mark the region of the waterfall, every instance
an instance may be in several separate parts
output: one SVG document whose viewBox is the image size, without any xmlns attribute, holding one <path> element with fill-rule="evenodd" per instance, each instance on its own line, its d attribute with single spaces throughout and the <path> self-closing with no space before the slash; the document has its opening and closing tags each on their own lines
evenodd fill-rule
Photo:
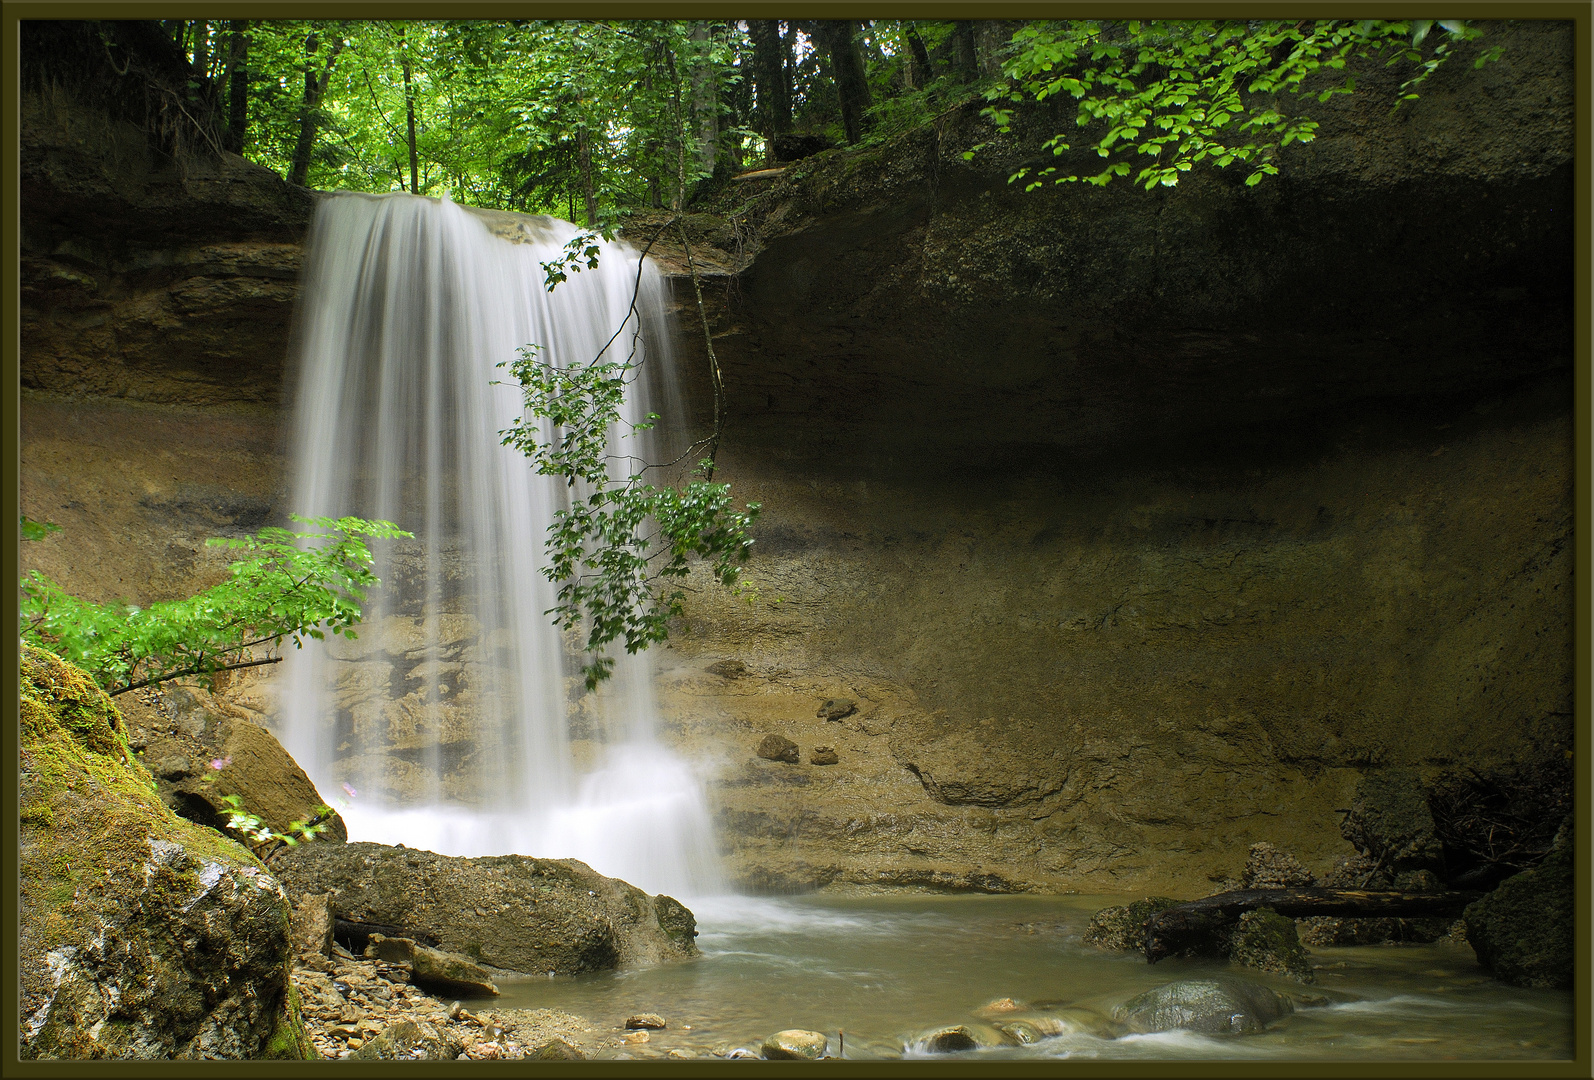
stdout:
<svg viewBox="0 0 1594 1080">
<path fill-rule="evenodd" d="M 498 433 L 523 411 L 519 388 L 499 366 L 526 344 L 541 345 L 539 359 L 564 366 L 591 362 L 624 324 L 605 358 L 644 360 L 624 403 L 627 420 L 678 413 L 659 273 L 628 246 L 605 242 L 597 269 L 581 269 L 549 294 L 542 269 L 579 230 L 557 219 L 483 211 L 418 196 L 340 194 L 322 200 L 307 254 L 296 344 L 297 396 L 290 448 L 291 510 L 305 515 L 386 518 L 415 536 L 372 545 L 382 587 L 368 595 L 356 641 L 333 638 L 288 651 L 279 700 L 283 743 L 344 816 L 351 837 L 469 856 L 511 853 L 576 859 L 653 892 L 698 896 L 723 890 L 701 784 L 689 764 L 658 742 L 651 659 L 619 652 L 613 678 L 594 695 L 584 695 L 549 615 L 556 590 L 540 572 L 546 529 L 568 491 L 560 479 L 537 476 L 520 452 L 501 446 Z M 660 434 L 613 432 L 615 456 L 658 453 Z"/>
</svg>

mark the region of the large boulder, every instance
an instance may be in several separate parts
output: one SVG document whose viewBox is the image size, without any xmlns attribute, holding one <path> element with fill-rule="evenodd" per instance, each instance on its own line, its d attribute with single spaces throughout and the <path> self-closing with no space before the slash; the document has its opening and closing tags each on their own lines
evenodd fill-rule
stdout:
<svg viewBox="0 0 1594 1080">
<path fill-rule="evenodd" d="M 21 673 L 20 880 L 21 1057 L 26 1058 L 313 1058 L 290 986 L 289 906 L 283 889 L 249 852 L 216 832 L 177 817 L 161 802 L 152 779 L 128 748 L 119 711 L 82 671 L 45 651 L 23 648 Z"/>
<path fill-rule="evenodd" d="M 200 824 L 223 828 L 229 812 L 228 796 L 237 796 L 243 807 L 276 833 L 287 833 L 292 822 L 311 822 L 324 801 L 306 774 L 267 729 L 240 717 L 230 715 L 200 692 L 175 686 L 163 690 L 154 703 L 129 706 L 128 741 L 157 780 L 161 797 L 175 812 Z M 345 823 L 334 810 L 317 840 L 342 843 L 348 838 Z"/>
<path fill-rule="evenodd" d="M 1143 950 L 1145 945 L 1145 923 L 1157 913 L 1181 902 L 1165 897 L 1149 897 L 1126 905 L 1099 909 L 1092 917 L 1081 938 L 1084 942 L 1101 948 L 1121 950 Z"/>
<path fill-rule="evenodd" d="M 445 856 L 426 851 L 361 842 L 338 845 L 306 844 L 274 856 L 272 868 L 292 896 L 334 893 L 337 917 L 345 923 L 380 928 L 383 934 L 402 934 L 499 970 L 535 974 L 562 974 L 645 965 L 696 955 L 696 923 L 691 911 L 669 896 L 651 896 L 628 883 L 598 874 L 581 862 L 512 855 L 471 858 Z"/>
<path fill-rule="evenodd" d="M 1436 870 L 1442 868 L 1443 846 L 1437 835 L 1425 788 L 1420 778 L 1412 769 L 1387 768 L 1367 772 L 1358 782 L 1353 802 L 1341 826 L 1342 835 L 1367 856 L 1393 873 L 1423 869 Z"/>
<path fill-rule="evenodd" d="M 1573 863 L 1569 823 L 1557 834 L 1554 846 L 1538 867 L 1506 879 L 1498 888 L 1467 908 L 1463 914 L 1467 936 L 1481 965 L 1502 981 L 1519 986 L 1563 989 L 1572 986 L 1575 951 Z"/>
<path fill-rule="evenodd" d="M 1176 981 L 1136 996 L 1114 1010 L 1113 1017 L 1133 1033 L 1149 1033 L 1181 1029 L 1206 1034 L 1238 1034 L 1260 1032 L 1269 1024 L 1294 1010 L 1294 1001 L 1261 984 L 1230 978 Z"/>
</svg>

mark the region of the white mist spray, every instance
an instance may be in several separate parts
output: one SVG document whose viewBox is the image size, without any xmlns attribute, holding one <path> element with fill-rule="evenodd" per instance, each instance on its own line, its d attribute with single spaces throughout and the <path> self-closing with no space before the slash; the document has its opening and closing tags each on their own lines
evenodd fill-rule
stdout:
<svg viewBox="0 0 1594 1080">
<path fill-rule="evenodd" d="M 482 212 L 415 196 L 338 195 L 318 209 L 304 273 L 291 506 L 297 513 L 387 519 L 416 534 L 413 541 L 378 543 L 376 569 L 385 586 L 369 596 L 356 642 L 311 643 L 285 663 L 281 705 L 283 740 L 323 793 L 340 796 L 352 839 L 396 843 L 458 855 L 515 853 L 576 859 L 651 891 L 700 896 L 723 890 L 701 785 L 689 765 L 660 744 L 649 657 L 619 654 L 613 678 L 596 699 L 598 754 L 584 773 L 573 764 L 568 720 L 576 706 L 567 692 L 560 635 L 549 619 L 555 589 L 540 573 L 546 530 L 566 490 L 557 478 L 541 477 L 497 435 L 523 410 L 518 385 L 493 385 L 521 345 L 536 343 L 540 360 L 566 366 L 591 362 L 625 322 L 612 348 L 623 358 L 635 343 L 645 376 L 630 387 L 624 414 L 633 423 L 655 410 L 668 418 L 674 404 L 659 274 L 630 248 L 604 243 L 599 263 L 546 292 L 542 262 L 554 259 L 578 230 L 562 220 Z M 647 456 L 649 438 L 628 435 L 615 453 Z"/>
</svg>

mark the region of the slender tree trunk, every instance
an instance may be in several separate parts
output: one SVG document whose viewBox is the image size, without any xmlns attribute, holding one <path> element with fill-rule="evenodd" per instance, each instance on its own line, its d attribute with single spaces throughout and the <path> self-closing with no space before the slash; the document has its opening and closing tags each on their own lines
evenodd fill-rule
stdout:
<svg viewBox="0 0 1594 1080">
<path fill-rule="evenodd" d="M 914 26 L 910 22 L 904 32 L 910 51 L 911 63 L 908 67 L 913 73 L 915 87 L 927 86 L 933 78 L 933 71 L 928 51 L 921 37 Z"/>
<path fill-rule="evenodd" d="M 973 82 L 978 78 L 979 70 L 973 22 L 965 20 L 955 22 L 951 40 L 955 72 L 960 81 Z"/>
<path fill-rule="evenodd" d="M 332 48 L 323 71 L 318 75 L 314 61 L 320 43 L 318 34 L 312 32 L 306 39 L 306 64 L 304 97 L 300 128 L 288 179 L 292 183 L 303 187 L 306 183 L 318 126 L 317 110 L 322 96 L 329 84 L 333 66 L 344 45 L 339 39 Z"/>
<path fill-rule="evenodd" d="M 192 22 L 193 42 L 192 78 L 197 87 L 196 94 L 202 97 L 208 80 L 209 68 L 208 34 L 209 30 L 208 21 L 203 19 Z"/>
<path fill-rule="evenodd" d="M 828 68 L 837 90 L 847 142 L 854 145 L 862 138 L 864 111 L 872 104 L 855 36 L 855 23 L 851 20 L 825 20 L 814 23 L 822 40 L 815 44 L 821 44 L 827 56 Z"/>
<path fill-rule="evenodd" d="M 749 20 L 748 25 L 754 48 L 754 69 L 760 130 L 766 138 L 766 155 L 769 165 L 775 162 L 773 143 L 775 136 L 789 131 L 791 126 L 790 96 L 779 20 Z"/>
<path fill-rule="evenodd" d="M 248 90 L 249 86 L 248 55 L 250 40 L 247 20 L 231 20 L 229 24 L 228 97 L 228 115 L 226 148 L 234 153 L 241 153 L 245 143 L 248 119 Z"/>
<path fill-rule="evenodd" d="M 597 228 L 597 205 L 593 176 L 591 140 L 587 131 L 583 128 L 577 130 L 577 153 L 586 213 L 586 228 L 591 229 Z"/>
<path fill-rule="evenodd" d="M 401 25 L 399 33 L 401 68 L 406 106 L 407 128 L 410 174 L 410 193 L 419 194 L 418 152 L 417 144 L 412 66 L 408 52 L 404 28 Z"/>
<path fill-rule="evenodd" d="M 691 72 L 692 110 L 696 123 L 699 145 L 699 170 L 707 176 L 712 176 L 717 162 L 718 152 L 718 98 L 709 37 L 709 24 L 705 21 L 695 21 L 689 34 L 694 46 Z"/>
</svg>

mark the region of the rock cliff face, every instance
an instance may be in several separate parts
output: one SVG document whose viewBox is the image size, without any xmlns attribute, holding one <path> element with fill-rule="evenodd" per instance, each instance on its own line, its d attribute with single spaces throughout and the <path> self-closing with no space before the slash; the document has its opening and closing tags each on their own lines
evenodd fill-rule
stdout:
<svg viewBox="0 0 1594 1080">
<path fill-rule="evenodd" d="M 1236 872 L 1258 840 L 1292 850 L 1318 875 L 1352 851 L 1336 814 L 1368 771 L 1524 765 L 1571 746 L 1571 36 L 1567 24 L 1521 22 L 1490 27 L 1506 57 L 1482 70 L 1451 64 L 1394 115 L 1388 73 L 1367 72 L 1358 95 L 1322 106 L 1322 135 L 1256 189 L 1224 175 L 1193 173 L 1174 190 L 1068 185 L 1026 194 L 1005 179 L 1060 118 L 1037 112 L 1005 140 L 962 113 L 888 147 L 798 162 L 732 214 L 689 217 L 730 402 L 718 476 L 766 506 L 749 575 L 759 588 L 752 605 L 701 589 L 659 662 L 669 738 L 717 770 L 713 790 L 729 869 L 745 885 L 776 890 L 873 883 L 980 889 L 1061 888 L 1189 893 Z M 187 194 L 247 190 L 260 209 L 139 240 L 174 266 L 222 267 L 182 254 L 247 244 L 259 253 L 225 271 L 115 271 L 70 254 L 141 205 L 77 178 L 97 156 L 69 142 L 83 117 L 42 100 L 25 102 L 24 207 L 31 291 L 24 298 L 24 512 L 68 525 L 27 559 L 90 595 L 171 595 L 212 579 L 202 536 L 283 519 L 280 414 L 290 281 L 243 272 L 277 251 L 288 268 L 309 199 L 260 176 Z M 699 423 L 707 411 L 700 328 L 683 320 L 677 344 Z M 120 299 L 92 314 L 85 285 L 44 286 L 54 270 L 86 275 Z M 248 676 L 231 693 L 269 717 L 269 680 Z M 756 756 L 768 733 L 799 744 L 799 764 Z M 858 711 L 833 722 L 816 715 L 825 699 L 853 698 Z M 188 288 L 218 299 L 211 315 L 178 310 Z M 132 313 L 157 308 L 167 329 L 145 333 Z M 679 272 L 684 252 L 662 240 L 659 261 Z M 814 746 L 835 747 L 836 765 L 810 765 Z M 578 752 L 596 749 L 603 733 L 581 729 Z M 247 291 L 275 280 L 274 307 Z"/>
<path fill-rule="evenodd" d="M 162 804 L 149 774 L 131 756 L 117 709 L 81 672 L 47 653 L 28 649 L 23 653 L 20 881 L 21 1053 L 24 1058 L 200 1058 L 315 1057 L 304 1040 L 289 984 L 288 903 L 282 887 L 245 850 L 215 832 L 177 818 Z"/>
</svg>

